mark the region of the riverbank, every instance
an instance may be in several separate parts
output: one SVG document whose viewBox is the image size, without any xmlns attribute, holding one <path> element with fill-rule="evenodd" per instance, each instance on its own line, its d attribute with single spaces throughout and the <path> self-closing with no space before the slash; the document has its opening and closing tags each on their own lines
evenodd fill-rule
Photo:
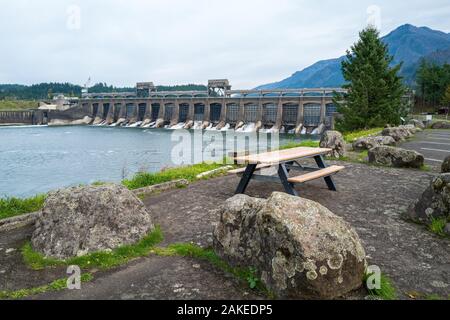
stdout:
<svg viewBox="0 0 450 320">
<path fill-rule="evenodd" d="M 143 193 L 140 197 L 155 217 L 155 223 L 160 226 L 165 239 L 147 255 L 108 270 L 103 270 L 93 267 L 83 269 L 86 275 L 92 278 L 90 283 L 84 283 L 82 292 L 63 291 L 55 292 L 49 284 L 64 278 L 64 267 L 57 267 L 34 270 L 24 261 L 25 248 L 34 226 L 24 227 L 0 234 L 0 265 L 4 265 L 0 272 L 6 276 L 5 282 L 0 282 L 0 291 L 5 290 L 12 296 L 26 297 L 32 292 L 42 294 L 30 298 L 49 299 L 151 299 L 263 299 L 267 297 L 264 293 L 250 289 L 247 282 L 214 263 L 207 248 L 211 245 L 213 227 L 218 220 L 216 208 L 226 199 L 232 196 L 238 181 L 237 177 L 215 172 L 212 176 L 198 178 L 205 169 L 213 169 L 215 165 L 205 167 L 200 165 L 195 168 L 174 168 L 161 173 L 144 174 L 127 182 L 128 186 L 133 189 L 182 176 L 190 181 L 191 185 L 150 194 Z M 370 263 L 379 266 L 396 288 L 396 297 L 403 299 L 446 299 L 450 293 L 450 279 L 447 272 L 449 239 L 435 235 L 425 228 L 402 220 L 401 215 L 412 201 L 418 197 L 435 173 L 427 171 L 370 166 L 366 164 L 344 161 L 331 161 L 347 168 L 335 178 L 339 189 L 337 193 L 330 192 L 320 180 L 298 188 L 301 196 L 319 202 L 351 224 L 362 238 Z M 248 193 L 253 196 L 266 198 L 274 191 L 281 191 L 279 184 L 255 182 L 250 183 Z M 368 293 L 364 289 L 343 298 L 352 299 L 364 299 Z M 176 243 L 182 243 L 178 248 L 187 254 L 178 254 L 171 246 Z M 306 141 L 305 145 L 312 146 L 318 142 Z M 286 147 L 298 147 L 294 142 Z M 195 249 L 197 253 L 188 253 Z M 212 259 L 203 259 L 204 255 Z"/>
<path fill-rule="evenodd" d="M 208 171 L 215 170 L 232 163 L 232 161 L 224 159 L 221 163 L 206 163 L 187 166 L 169 168 L 164 166 L 160 172 L 144 172 L 141 167 L 138 173 L 131 178 L 125 179 L 121 179 L 122 183 L 130 189 L 140 188 L 179 179 L 185 179 L 191 182 L 196 180 L 197 175 Z M 29 212 L 38 211 L 42 205 L 46 195 L 39 195 L 28 198 L 12 197 L 0 198 L 0 220 Z M 299 147 L 319 147 L 319 140 L 301 140 L 296 136 L 286 136 L 282 141 L 281 149 L 285 149 Z M 370 135 L 374 135 L 381 132 L 382 128 L 375 128 L 373 129 L 356 131 L 344 134 L 344 139 L 349 145 L 347 149 L 350 149 L 351 143 L 360 138 Z M 349 151 L 347 156 L 342 160 L 364 163 L 367 157 L 367 152 L 353 152 Z M 99 178 L 98 180 L 91 179 L 90 185 L 100 182 L 108 182 L 108 179 L 104 180 Z M 167 132 L 163 130 L 156 130 L 152 132 L 158 133 Z M 129 128 L 134 132 L 140 129 L 133 128 Z M 70 134 L 70 131 L 64 131 L 64 134 Z M 115 130 L 119 128 L 112 128 L 109 130 Z M 224 173 L 219 171 L 219 175 Z"/>
</svg>

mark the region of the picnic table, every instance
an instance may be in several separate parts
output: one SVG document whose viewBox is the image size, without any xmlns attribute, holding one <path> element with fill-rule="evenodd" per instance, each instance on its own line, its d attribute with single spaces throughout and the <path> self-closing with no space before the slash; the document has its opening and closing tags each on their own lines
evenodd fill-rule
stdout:
<svg viewBox="0 0 450 320">
<path fill-rule="evenodd" d="M 345 168 L 341 166 L 327 166 L 324 156 L 333 150 L 326 148 L 299 147 L 283 150 L 235 157 L 235 161 L 239 163 L 245 163 L 247 167 L 229 171 L 231 173 L 242 175 L 241 180 L 236 190 L 236 194 L 241 194 L 245 192 L 251 179 L 281 183 L 288 194 L 298 196 L 298 192 L 295 189 L 295 185 L 321 178 L 323 177 L 329 189 L 333 191 L 337 191 L 336 186 L 331 176 Z M 300 161 L 307 158 L 314 158 L 317 165 L 316 168 L 303 166 Z M 268 175 L 263 173 L 271 170 L 267 168 L 276 168 L 276 174 Z M 303 174 L 293 177 L 289 175 L 291 171 L 301 171 Z M 255 173 L 262 170 L 262 174 Z"/>
</svg>

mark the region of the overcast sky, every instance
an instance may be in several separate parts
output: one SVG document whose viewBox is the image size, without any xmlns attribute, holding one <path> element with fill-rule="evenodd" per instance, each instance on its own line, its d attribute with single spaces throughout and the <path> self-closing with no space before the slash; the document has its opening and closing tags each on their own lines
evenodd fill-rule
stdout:
<svg viewBox="0 0 450 320">
<path fill-rule="evenodd" d="M 278 81 L 319 60 L 338 57 L 356 40 L 358 31 L 371 21 L 379 26 L 383 35 L 400 25 L 407 23 L 450 32 L 450 4 L 448 0 L 371 1 L 253 0 L 82 0 L 75 1 L 57 0 L 0 0 L 0 83 L 70 82 L 83 85 L 90 76 L 93 82 L 104 82 L 119 86 L 132 86 L 139 81 L 153 81 L 157 84 L 206 83 L 209 78 L 228 78 L 234 88 L 249 88 L 269 82 Z"/>
</svg>

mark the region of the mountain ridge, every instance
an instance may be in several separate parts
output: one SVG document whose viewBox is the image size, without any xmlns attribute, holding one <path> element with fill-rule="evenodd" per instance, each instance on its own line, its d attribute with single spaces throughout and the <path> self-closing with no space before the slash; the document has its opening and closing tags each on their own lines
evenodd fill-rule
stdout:
<svg viewBox="0 0 450 320">
<path fill-rule="evenodd" d="M 414 77 L 421 58 L 439 63 L 443 62 L 450 62 L 450 33 L 432 29 L 428 27 L 419 27 L 409 24 L 404 24 L 382 37 L 382 41 L 388 45 L 390 54 L 394 56 L 393 64 L 403 63 L 400 74 L 404 79 L 406 84 L 411 86 L 414 85 Z M 341 61 L 345 59 L 345 55 L 338 58 L 323 60 L 317 62 L 301 70 L 296 72 L 289 77 L 281 81 L 267 84 L 257 87 L 256 89 L 309 88 L 314 87 L 340 87 L 345 82 L 341 70 Z"/>
</svg>

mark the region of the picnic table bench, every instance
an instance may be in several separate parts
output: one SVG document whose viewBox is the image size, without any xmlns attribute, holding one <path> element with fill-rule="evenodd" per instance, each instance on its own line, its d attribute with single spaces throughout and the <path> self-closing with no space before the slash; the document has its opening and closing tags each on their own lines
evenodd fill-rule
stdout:
<svg viewBox="0 0 450 320">
<path fill-rule="evenodd" d="M 275 151 L 258 154 L 241 156 L 234 157 L 238 163 L 245 163 L 247 167 L 229 171 L 231 173 L 242 175 L 241 180 L 236 190 L 236 194 L 244 194 L 251 179 L 274 182 L 272 181 L 281 182 L 286 192 L 297 197 L 298 193 L 295 189 L 295 185 L 321 178 L 323 177 L 329 189 L 333 191 L 337 191 L 335 184 L 331 176 L 346 168 L 342 166 L 327 166 L 323 156 L 331 152 L 333 150 L 326 148 L 298 147 L 279 151 Z M 317 168 L 306 167 L 301 164 L 299 160 L 313 157 L 317 165 Z M 276 167 L 277 175 L 256 174 L 256 172 Z M 288 176 L 291 171 L 302 171 L 302 175 L 292 177 Z"/>
</svg>

